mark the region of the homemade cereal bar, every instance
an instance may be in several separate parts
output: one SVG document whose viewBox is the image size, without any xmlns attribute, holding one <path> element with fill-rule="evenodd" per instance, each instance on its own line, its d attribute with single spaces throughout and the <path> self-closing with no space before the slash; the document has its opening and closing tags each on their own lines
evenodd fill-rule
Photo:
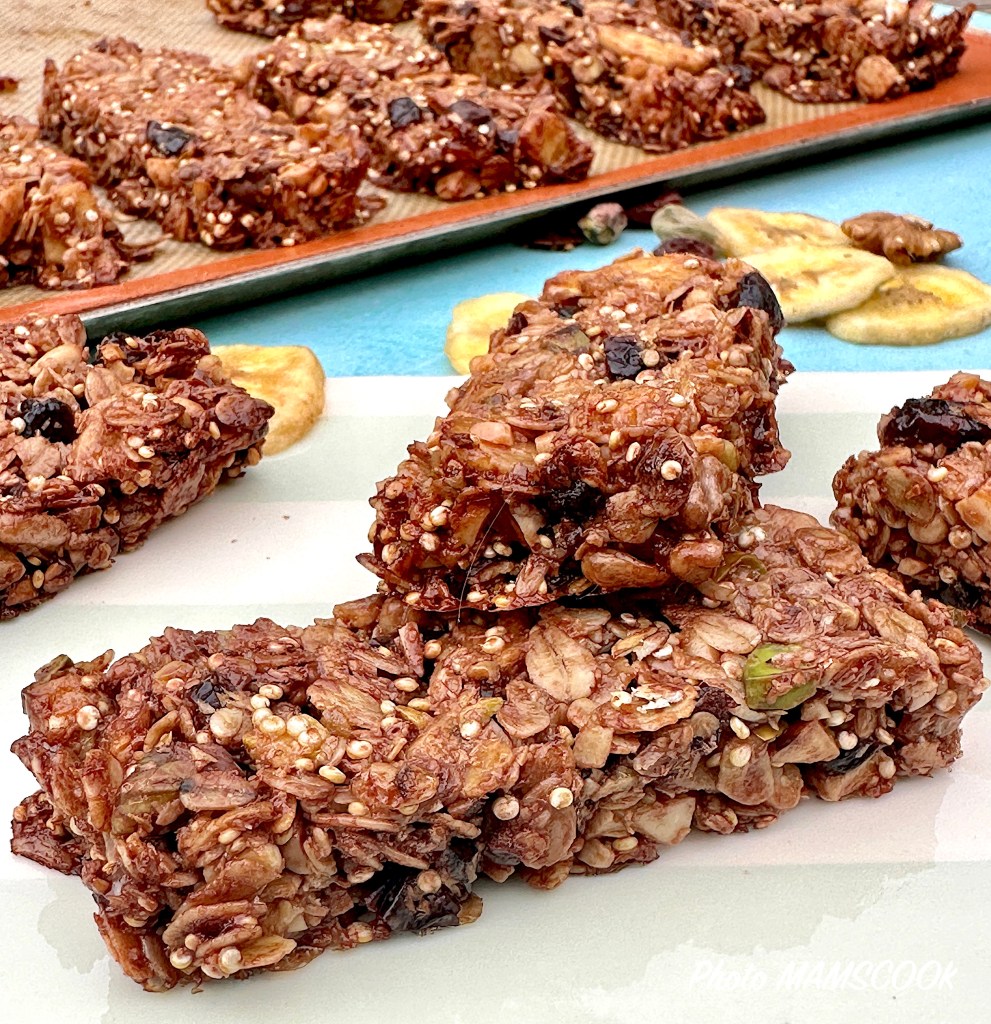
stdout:
<svg viewBox="0 0 991 1024">
<path fill-rule="evenodd" d="M 678 33 L 659 22 L 650 4 L 627 4 L 620 0 L 589 0 L 585 3 L 560 3 L 555 0 L 509 3 L 487 0 L 464 4 L 454 0 L 427 0 L 417 14 L 425 37 L 444 52 L 455 69 L 471 72 L 498 86 L 548 79 L 563 110 L 605 137 L 653 151 L 670 151 L 707 139 L 715 139 L 764 121 L 764 111 L 746 89 L 751 76 L 746 69 L 720 66 L 718 49 L 684 42 Z"/>
<path fill-rule="evenodd" d="M 516 872 L 536 888 L 553 888 L 572 874 L 597 874 L 648 861 L 695 829 L 727 833 L 765 827 L 809 793 L 829 801 L 888 793 L 898 776 L 927 775 L 960 756 L 960 721 L 985 688 L 979 654 L 942 605 L 909 595 L 889 573 L 870 569 L 854 543 L 798 513 L 768 509 L 737 525 L 717 583 L 668 603 L 650 595 L 486 616 L 469 611 L 455 624 L 415 612 L 394 598 L 370 598 L 337 608 L 337 617 L 300 630 L 263 620 L 225 632 L 168 631 L 137 654 L 112 662 L 112 652 L 82 664 L 56 657 L 23 692 L 30 732 L 13 746 L 42 788 L 14 810 L 13 850 L 59 871 L 78 873 L 97 899 L 96 921 L 111 953 L 130 977 L 150 990 L 303 965 L 325 949 L 475 921 L 482 907 L 472 883 L 482 874 L 501 882 Z"/>
<path fill-rule="evenodd" d="M 0 620 L 10 618 L 57 594 L 79 574 L 108 567 L 117 553 L 140 545 L 154 528 L 210 493 L 223 477 L 234 477 L 258 460 L 271 408 L 230 383 L 200 332 L 190 329 L 156 332 L 142 339 L 116 333 L 89 350 L 82 322 L 74 315 L 0 325 Z"/>
<path fill-rule="evenodd" d="M 773 335 L 781 320 L 762 311 L 777 307 L 767 283 L 746 264 L 677 256 L 628 258 L 595 272 L 563 274 L 547 283 L 542 301 L 521 303 L 506 328 L 493 334 L 489 353 L 473 360 L 471 378 L 447 397 L 451 409 L 425 441 L 414 443 L 396 475 L 379 485 L 371 534 L 375 552 L 359 559 L 413 607 L 447 611 L 462 606 L 502 609 L 533 605 L 589 590 L 662 585 L 674 578 L 695 581 L 715 573 L 722 560 L 721 526 L 753 507 L 757 474 L 783 468 L 789 454 L 780 447 L 774 409 L 775 392 L 787 369 Z"/>
<path fill-rule="evenodd" d="M 216 19 L 225 28 L 273 37 L 285 32 L 294 25 L 308 18 L 323 18 L 338 14 L 346 15 L 351 19 L 377 23 L 403 21 L 411 18 L 417 5 L 416 0 L 206 0 L 208 8 L 213 12 Z"/>
<path fill-rule="evenodd" d="M 929 0 L 806 0 L 797 3 L 780 0 L 657 0 L 656 9 L 662 18 L 704 44 L 716 46 L 726 62 L 740 62 L 762 77 L 764 83 L 799 102 L 834 102 L 855 99 L 878 101 L 893 99 L 912 90 L 925 89 L 954 74 L 965 48 L 964 33 L 975 7 L 966 5 L 937 17 Z"/>
<path fill-rule="evenodd" d="M 50 61 L 46 66 L 40 119 L 45 136 L 85 161 L 122 210 L 156 219 L 177 240 L 197 240 L 216 248 L 287 246 L 323 236 L 361 221 L 365 209 L 357 193 L 367 168 L 367 152 L 354 129 L 336 131 L 324 124 L 295 125 L 239 90 L 233 70 L 217 65 L 200 55 L 168 50 L 145 52 L 125 39 L 103 40 L 58 68 Z"/>
<path fill-rule="evenodd" d="M 388 28 L 336 19 L 307 22 L 250 60 L 249 88 L 262 101 L 282 108 L 294 118 L 336 125 L 357 125 L 371 152 L 370 180 L 388 189 L 430 192 L 445 200 L 458 200 L 503 189 L 530 188 L 545 182 L 581 180 L 587 175 L 593 152 L 556 108 L 552 97 L 525 86 L 510 90 L 488 87 L 474 75 L 454 74 L 440 52 L 395 36 Z"/>
<path fill-rule="evenodd" d="M 832 524 L 858 542 L 871 563 L 899 572 L 907 586 L 919 589 L 965 611 L 972 626 L 991 632 L 991 406 L 991 383 L 971 374 L 958 373 L 926 398 L 909 400 L 883 417 L 878 425 L 879 451 L 865 451 L 847 461 L 834 478 L 833 489 L 838 505 L 831 518 Z"/>
<path fill-rule="evenodd" d="M 127 245 L 109 213 L 93 195 L 91 174 L 84 163 L 39 140 L 38 127 L 21 118 L 0 119 L 0 287 L 24 283 L 51 289 L 86 288 L 113 283 L 128 270 L 133 261 L 148 255 L 148 249 Z"/>
</svg>

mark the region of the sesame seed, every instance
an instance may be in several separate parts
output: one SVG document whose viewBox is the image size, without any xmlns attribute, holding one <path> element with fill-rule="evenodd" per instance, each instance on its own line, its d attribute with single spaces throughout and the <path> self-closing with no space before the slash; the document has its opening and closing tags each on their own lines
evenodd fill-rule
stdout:
<svg viewBox="0 0 991 1024">
<path fill-rule="evenodd" d="M 239 970 L 242 962 L 242 956 L 240 950 L 235 947 L 225 947 L 219 956 L 218 961 L 222 971 L 226 974 L 230 974 Z"/>
<path fill-rule="evenodd" d="M 155 453 L 153 449 L 150 446 L 144 445 L 137 449 L 138 455 L 145 459 L 150 459 L 154 457 Z"/>
<path fill-rule="evenodd" d="M 396 679 L 394 684 L 396 688 L 402 692 L 415 692 L 419 687 L 419 682 L 411 677 L 401 677 Z M 432 656 L 427 654 L 425 645 L 424 653 L 427 658 Z M 432 657 L 437 657 L 435 653 Z"/>
<path fill-rule="evenodd" d="M 595 407 L 596 411 L 602 413 L 608 413 L 614 411 L 618 406 L 618 402 L 614 399 L 605 399 L 598 402 Z"/>
<path fill-rule="evenodd" d="M 740 768 L 744 767 L 750 762 L 752 754 L 751 748 L 746 745 L 734 747 L 730 750 L 728 755 L 730 764 L 734 767 Z"/>
<path fill-rule="evenodd" d="M 894 742 L 894 738 L 890 732 L 883 728 L 878 728 L 875 734 L 877 738 L 882 744 L 889 745 Z"/>
<path fill-rule="evenodd" d="M 265 697 L 259 694 L 256 694 L 251 696 L 249 703 L 252 709 L 256 710 L 269 707 L 269 700 Z"/>
<path fill-rule="evenodd" d="M 466 596 L 466 601 L 469 603 L 479 603 L 484 600 L 484 595 L 480 592 L 476 590 L 471 590 Z"/>
<path fill-rule="evenodd" d="M 260 686 L 258 691 L 259 695 L 269 699 L 280 699 L 284 694 L 283 688 L 276 684 L 268 683 Z"/>
<path fill-rule="evenodd" d="M 312 759 L 307 757 L 300 757 L 295 760 L 294 765 L 297 770 L 306 772 L 307 771 L 314 771 L 315 765 Z"/>
<path fill-rule="evenodd" d="M 638 442 L 635 441 L 628 447 L 625 458 L 627 462 L 633 462 L 639 457 L 642 451 L 642 445 Z"/>
<path fill-rule="evenodd" d="M 881 777 L 885 779 L 890 779 L 896 774 L 896 767 L 894 761 L 889 758 L 882 758 L 878 764 L 878 772 Z"/>
<path fill-rule="evenodd" d="M 252 722 L 256 727 L 260 727 L 268 718 L 273 717 L 267 708 L 258 708 L 251 714 Z"/>
<path fill-rule="evenodd" d="M 184 970 L 192 964 L 194 958 L 192 953 L 184 948 L 179 950 L 173 950 L 169 955 L 169 960 L 172 966 L 179 970 Z"/>
<path fill-rule="evenodd" d="M 408 702 L 407 707 L 413 710 L 425 711 L 429 711 L 431 707 L 429 699 L 424 698 L 416 698 Z"/>
<path fill-rule="evenodd" d="M 211 421 L 208 428 L 208 431 L 211 437 L 215 440 L 221 438 L 221 431 L 219 425 L 215 421 Z"/>
<path fill-rule="evenodd" d="M 566 787 L 557 787 L 551 791 L 549 799 L 550 805 L 556 809 L 564 809 L 572 805 L 574 801 L 574 797 L 572 791 Z"/>
<path fill-rule="evenodd" d="M 239 731 L 243 721 L 243 713 L 237 708 L 225 708 L 217 711 L 212 714 L 209 721 L 209 729 L 213 736 L 219 739 L 233 738 Z"/>
<path fill-rule="evenodd" d="M 460 733 L 463 738 L 468 739 L 472 739 L 476 737 L 481 730 L 480 724 L 476 721 L 466 721 L 460 727 Z"/>
<path fill-rule="evenodd" d="M 436 659 L 442 653 L 442 644 L 436 640 L 429 640 L 424 646 L 423 654 L 425 658 L 432 660 Z M 418 688 L 415 685 L 412 689 Z M 399 680 L 396 681 L 398 687 Z M 410 682 L 414 682 L 412 679 Z M 403 689 L 403 687 L 398 688 Z"/>
<path fill-rule="evenodd" d="M 363 740 L 352 740 L 347 745 L 346 749 L 349 756 L 354 759 L 362 759 L 370 756 L 373 750 L 373 746 L 370 742 Z"/>
<path fill-rule="evenodd" d="M 430 868 L 419 873 L 416 880 L 417 887 L 423 892 L 430 894 L 437 892 L 441 888 L 442 882 L 441 878 L 437 871 Z"/>
<path fill-rule="evenodd" d="M 505 645 L 505 640 L 498 636 L 491 636 L 482 643 L 481 647 L 484 652 L 490 654 L 498 653 L 504 649 Z"/>
<path fill-rule="evenodd" d="M 938 483 L 945 479 L 948 475 L 948 469 L 944 466 L 933 466 L 927 472 L 927 478 L 929 482 Z"/>
<path fill-rule="evenodd" d="M 746 724 L 737 717 L 734 716 L 730 718 L 730 725 L 731 729 L 738 738 L 743 739 L 749 738 L 750 730 Z"/>
<path fill-rule="evenodd" d="M 677 408 L 681 408 L 687 406 L 688 400 L 685 396 L 675 393 L 669 399 L 669 404 Z"/>
<path fill-rule="evenodd" d="M 661 470 L 661 474 L 662 478 L 668 481 L 672 481 L 678 478 L 682 475 L 683 469 L 682 464 L 675 460 L 666 460 L 662 463 Z"/>
<path fill-rule="evenodd" d="M 229 845 L 235 841 L 240 835 L 240 830 L 233 828 L 227 828 L 220 833 L 217 838 L 219 843 L 223 845 Z"/>
<path fill-rule="evenodd" d="M 843 724 L 847 716 L 845 712 L 841 710 L 835 710 L 830 712 L 827 719 L 827 723 L 832 727 L 836 727 Z"/>
<path fill-rule="evenodd" d="M 618 852 L 627 852 L 631 851 L 637 847 L 639 843 L 638 839 L 634 836 L 620 837 L 612 842 L 612 848 Z"/>
<path fill-rule="evenodd" d="M 283 734 L 286 730 L 285 723 L 282 718 L 274 714 L 268 714 L 263 720 L 258 723 L 259 730 L 271 736 L 278 736 Z"/>
<path fill-rule="evenodd" d="M 334 784 L 341 784 L 346 780 L 346 776 L 339 768 L 332 766 L 324 765 L 318 770 L 318 774 L 325 780 Z"/>
<path fill-rule="evenodd" d="M 413 591 L 405 595 L 404 600 L 406 604 L 411 606 L 416 604 L 420 601 L 421 595 L 419 592 Z"/>
<path fill-rule="evenodd" d="M 436 506 L 429 514 L 429 519 L 432 525 L 436 527 L 441 527 L 447 524 L 450 514 L 448 509 L 443 506 Z"/>
<path fill-rule="evenodd" d="M 40 568 L 32 573 L 31 580 L 32 584 L 35 589 L 40 589 L 44 586 L 45 580 L 45 574 Z"/>
<path fill-rule="evenodd" d="M 368 814 L 368 807 L 363 803 L 359 801 L 354 801 L 348 804 L 347 813 L 353 816 L 364 816 Z"/>
</svg>

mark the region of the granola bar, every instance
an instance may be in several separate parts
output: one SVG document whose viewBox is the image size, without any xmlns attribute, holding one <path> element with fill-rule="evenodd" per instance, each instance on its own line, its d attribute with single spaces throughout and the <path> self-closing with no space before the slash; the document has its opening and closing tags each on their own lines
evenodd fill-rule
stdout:
<svg viewBox="0 0 991 1024">
<path fill-rule="evenodd" d="M 108 567 L 118 552 L 138 547 L 155 527 L 209 494 L 224 477 L 235 477 L 258 460 L 271 408 L 230 383 L 200 332 L 190 329 L 156 332 L 144 338 L 111 334 L 90 351 L 81 321 L 73 315 L 0 325 L 0 620 L 10 618 L 54 596 L 82 573 Z"/>
<path fill-rule="evenodd" d="M 501 882 L 516 872 L 536 888 L 553 888 L 572 874 L 597 874 L 648 861 L 695 829 L 728 833 L 767 826 L 808 793 L 830 800 L 887 794 L 899 776 L 928 775 L 960 755 L 960 721 L 985 688 L 979 654 L 942 605 L 909 595 L 890 574 L 870 569 L 853 543 L 803 515 L 771 508 L 738 525 L 720 580 L 699 595 L 666 603 L 649 596 L 488 616 L 470 612 L 455 623 L 416 613 L 394 598 L 371 598 L 337 608 L 337 617 L 300 630 L 264 620 L 223 633 L 170 630 L 133 656 L 79 663 L 62 656 L 41 669 L 23 695 L 31 730 L 13 746 L 42 788 L 14 810 L 13 850 L 58 870 L 79 873 L 96 898 L 98 928 L 127 975 L 150 990 L 303 965 L 326 948 L 341 949 L 408 930 L 418 932 L 474 921 L 482 904 L 472 885 L 481 874 Z"/>
<path fill-rule="evenodd" d="M 233 69 L 211 63 L 205 56 L 172 50 L 146 51 L 124 39 L 104 40 L 66 62 L 60 71 L 50 60 L 45 69 L 41 122 L 45 136 L 85 161 L 121 209 L 156 220 L 177 240 L 197 240 L 216 248 L 287 246 L 323 236 L 361 221 L 365 211 L 357 192 L 367 170 L 367 153 L 355 130 L 336 131 L 323 124 L 292 124 L 240 90 Z"/>
<path fill-rule="evenodd" d="M 656 0 L 659 15 L 704 44 L 718 47 L 724 61 L 740 62 L 762 76 L 763 83 L 800 102 L 835 102 L 856 99 L 878 101 L 894 99 L 912 90 L 926 89 L 955 73 L 965 48 L 964 33 L 975 7 L 963 6 L 937 17 L 929 0 L 909 0 L 908 4 L 887 0 L 716 0 Z"/>
<path fill-rule="evenodd" d="M 442 50 L 456 70 L 475 73 L 496 85 L 512 85 L 547 78 L 563 110 L 603 136 L 652 151 L 669 151 L 763 122 L 764 111 L 747 90 L 750 76 L 746 69 L 720 66 L 718 50 L 687 41 L 658 20 L 651 4 L 604 0 L 565 4 L 549 0 L 503 3 L 487 0 L 463 4 L 455 0 L 426 0 L 417 14 L 424 36 Z"/>
<path fill-rule="evenodd" d="M 991 407 L 991 383 L 971 374 L 958 373 L 924 399 L 910 399 L 883 417 L 878 425 L 879 451 L 865 451 L 847 460 L 834 479 L 833 488 L 838 505 L 830 521 L 859 544 L 870 562 L 897 572 L 906 583 L 963 610 L 973 626 L 991 632 Z"/>
<path fill-rule="evenodd" d="M 715 571 L 723 558 L 719 527 L 754 507 L 755 475 L 783 468 L 788 456 L 778 441 L 773 398 L 785 371 L 769 315 L 757 307 L 771 291 L 757 274 L 739 261 L 719 262 L 679 256 L 628 258 L 596 272 L 563 274 L 547 283 L 542 301 L 520 304 L 506 328 L 493 334 L 489 354 L 474 359 L 471 378 L 447 398 L 451 409 L 425 441 L 413 444 L 395 476 L 383 482 L 371 502 L 377 514 L 370 536 L 375 551 L 358 559 L 414 607 L 448 611 L 462 606 L 503 609 L 539 604 L 596 587 L 606 590 L 701 579 Z"/>
<path fill-rule="evenodd" d="M 347 15 L 348 19 L 374 23 L 400 22 L 412 18 L 418 0 L 206 0 L 207 6 L 219 23 L 226 28 L 271 37 L 278 36 L 307 18 L 327 18 L 337 14 Z"/>
<path fill-rule="evenodd" d="M 145 248 L 128 245 L 108 212 L 98 201 L 91 188 L 92 180 L 86 165 L 39 139 L 38 127 L 21 118 L 0 119 L 0 288 L 24 282 L 51 289 L 86 288 L 113 283 L 128 270 L 133 261 L 149 254 Z"/>
<path fill-rule="evenodd" d="M 308 21 L 252 59 L 248 87 L 263 101 L 283 108 L 294 118 L 357 126 L 371 151 L 370 180 L 384 188 L 432 193 L 445 200 L 455 200 L 547 182 L 580 180 L 586 176 L 594 153 L 555 108 L 552 98 L 525 87 L 512 90 L 491 88 L 473 75 L 453 73 L 441 53 L 398 37 L 385 27 L 349 22 L 340 16 L 321 22 Z"/>
</svg>

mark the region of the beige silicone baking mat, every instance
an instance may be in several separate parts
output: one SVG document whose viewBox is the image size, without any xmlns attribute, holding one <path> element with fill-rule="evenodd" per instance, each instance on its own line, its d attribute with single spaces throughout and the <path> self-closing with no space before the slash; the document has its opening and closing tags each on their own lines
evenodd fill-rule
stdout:
<svg viewBox="0 0 991 1024">
<path fill-rule="evenodd" d="M 0 114 L 34 115 L 39 98 L 42 69 L 46 57 L 60 62 L 106 35 L 122 35 L 148 48 L 167 46 L 199 51 L 232 63 L 268 45 L 265 39 L 220 28 L 200 0 L 0 0 L 0 74 L 18 78 L 19 88 L 0 96 Z M 547 186 L 532 190 L 525 198 L 519 194 L 462 202 L 453 217 L 450 205 L 424 196 L 384 193 L 386 204 L 368 226 L 343 233 L 354 238 L 356 247 L 369 237 L 401 239 L 405 229 L 396 222 L 408 222 L 411 229 L 433 221 L 437 235 L 470 219 L 505 217 L 506 210 L 535 209 L 541 194 L 560 197 L 560 202 L 574 201 L 584 191 L 574 186 Z M 223 261 L 231 262 L 230 277 L 244 272 L 243 256 L 239 267 L 230 253 L 215 252 L 197 243 L 165 242 L 152 261 L 135 266 L 125 278 L 131 287 L 112 286 L 98 290 L 107 300 L 86 300 L 89 307 L 112 306 L 126 290 L 137 298 L 167 291 L 177 283 L 228 277 Z M 800 148 L 807 136 L 828 136 L 833 129 L 820 128 L 845 112 L 863 109 L 865 120 L 877 121 L 880 112 L 855 103 L 798 105 L 760 86 L 756 91 L 767 113 L 767 123 L 745 133 L 745 150 L 780 149 L 781 129 L 808 124 L 809 131 L 792 131 L 792 150 Z M 581 130 L 594 143 L 596 152 L 589 185 L 624 187 L 661 178 L 665 171 L 657 155 L 606 141 Z M 53 297 L 52 293 L 25 286 L 0 290 L 0 309 Z M 692 147 L 688 155 L 704 163 L 728 145 L 726 140 Z M 155 238 L 158 229 L 141 222 L 121 224 L 128 237 Z M 915 97 L 889 105 L 894 119 Z M 63 308 L 82 308 L 78 292 Z M 946 93 L 955 83 L 943 83 L 932 94 Z M 396 223 L 396 230 L 382 231 L 385 223 Z M 674 154 L 681 166 L 685 166 L 684 154 Z M 337 253 L 342 249 L 340 235 L 334 241 Z M 283 253 L 287 263 L 296 257 L 294 253 Z M 413 31 L 411 24 L 399 31 Z"/>
</svg>

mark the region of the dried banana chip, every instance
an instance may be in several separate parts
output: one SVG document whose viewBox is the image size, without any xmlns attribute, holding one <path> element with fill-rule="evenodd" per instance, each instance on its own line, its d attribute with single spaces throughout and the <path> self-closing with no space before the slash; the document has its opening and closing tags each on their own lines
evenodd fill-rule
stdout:
<svg viewBox="0 0 991 1024">
<path fill-rule="evenodd" d="M 303 438 L 317 422 L 324 408 L 324 388 L 325 376 L 319 360 L 309 348 L 298 346 L 271 347 L 248 345 L 212 346 L 211 352 L 218 357 L 230 378 L 254 397 L 262 399 L 274 407 L 275 413 L 270 421 L 264 449 L 264 455 L 277 454 Z"/>
<path fill-rule="evenodd" d="M 888 260 L 852 247 L 831 247 L 815 244 L 801 243 L 782 246 L 742 257 L 766 278 L 778 299 L 787 323 L 798 323 L 821 318 L 858 306 L 874 294 L 878 287 L 895 275 L 896 269 Z"/>
<path fill-rule="evenodd" d="M 722 248 L 727 255 L 740 257 L 785 245 L 798 244 L 825 246 L 850 246 L 850 241 L 837 223 L 803 213 L 782 213 L 743 208 L 717 207 L 710 211 L 706 218 L 718 233 Z"/>
<path fill-rule="evenodd" d="M 976 333 L 991 324 L 991 287 L 965 271 L 941 266 L 921 265 L 898 268 L 896 277 L 880 286 L 875 295 L 858 307 L 832 316 L 825 321 L 827 329 L 842 340 L 863 344 L 922 345 Z"/>
<path fill-rule="evenodd" d="M 477 355 L 487 352 L 491 334 L 496 330 L 505 326 L 516 306 L 530 298 L 523 294 L 508 292 L 498 292 L 462 301 L 454 307 L 451 321 L 448 327 L 445 354 L 457 373 L 468 374 L 471 359 Z"/>
</svg>

